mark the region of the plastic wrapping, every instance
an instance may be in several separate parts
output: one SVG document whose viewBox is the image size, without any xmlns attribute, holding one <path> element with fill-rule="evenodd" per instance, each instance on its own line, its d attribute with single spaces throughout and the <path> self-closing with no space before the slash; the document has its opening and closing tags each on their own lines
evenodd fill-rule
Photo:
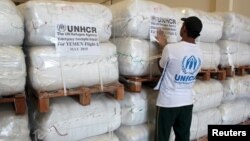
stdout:
<svg viewBox="0 0 250 141">
<path fill-rule="evenodd" d="M 151 125 L 144 124 L 133 126 L 122 126 L 114 132 L 118 136 L 119 140 L 120 141 L 153 141 L 153 132 L 152 128 L 153 129 Z"/>
<path fill-rule="evenodd" d="M 194 104 L 193 111 L 194 112 L 196 112 L 212 108 L 214 108 L 220 105 L 222 100 L 223 94 L 223 87 L 221 83 L 219 81 L 211 79 L 210 81 L 203 81 L 197 80 L 193 88 L 194 93 L 193 100 L 194 98 L 193 106 Z"/>
<path fill-rule="evenodd" d="M 56 24 L 61 21 L 65 21 L 74 23 L 74 22 L 78 21 L 83 24 L 87 24 L 96 25 L 98 33 L 100 42 L 108 41 L 111 35 L 111 26 L 112 14 L 108 8 L 99 4 L 93 3 L 74 2 L 56 1 L 31 1 L 19 6 L 25 18 L 26 35 L 25 39 L 25 43 L 30 46 L 45 45 L 54 45 L 55 41 L 55 34 Z"/>
<path fill-rule="evenodd" d="M 117 47 L 119 66 L 119 72 L 121 75 L 130 76 L 142 76 L 151 74 L 152 75 L 157 75 L 161 74 L 159 72 L 157 58 L 160 55 L 159 48 L 157 47 L 152 43 L 146 40 L 144 40 L 133 38 L 127 37 L 129 38 L 114 38 L 111 40 Z"/>
<path fill-rule="evenodd" d="M 20 47 L 6 46 L 0 46 L 0 96 L 5 95 L 9 95 L 19 93 L 24 91 L 24 89 L 26 81 L 26 71 L 25 58 L 22 50 Z"/>
<path fill-rule="evenodd" d="M 250 43 L 250 18 L 246 17 L 242 15 L 231 12 L 226 12 L 228 13 L 221 13 L 220 15 L 223 17 L 224 21 L 223 34 L 222 39 L 229 40 L 246 43 Z"/>
<path fill-rule="evenodd" d="M 91 105 L 87 106 L 82 106 L 79 102 L 75 100 L 70 97 L 64 97 L 51 100 L 50 105 L 50 112 L 44 114 L 40 114 L 35 111 L 31 112 L 31 119 L 34 127 L 32 131 L 36 138 L 45 141 L 71 141 L 80 140 L 85 138 L 103 134 L 109 132 L 116 130 L 120 126 L 121 122 L 121 111 L 119 103 L 114 99 L 112 97 L 108 97 L 103 94 L 92 95 Z"/>
<path fill-rule="evenodd" d="M 218 44 L 220 47 L 221 57 L 220 64 L 223 68 L 224 65 L 225 67 L 230 66 L 235 67 L 239 66 L 250 65 L 250 45 L 238 42 L 231 41 L 227 40 L 222 40 L 218 42 Z"/>
<path fill-rule="evenodd" d="M 202 22 L 203 26 L 199 40 L 202 42 L 216 42 L 221 39 L 223 30 L 223 23 L 224 23 L 222 18 L 216 14 L 210 13 L 196 9 L 184 8 L 176 8 L 179 10 L 186 16 L 184 17 L 195 16 L 196 16 L 200 18 Z"/>
<path fill-rule="evenodd" d="M 12 105 L 8 103 L 9 104 L 1 104 L 0 109 L 0 140 L 3 141 L 30 141 L 29 132 L 28 122 L 28 118 L 27 113 L 24 115 L 17 116 L 14 111 Z"/>
<path fill-rule="evenodd" d="M 203 58 L 202 67 L 200 68 L 205 69 L 217 69 L 217 68 L 220 63 L 220 59 L 221 55 L 220 54 L 220 50 L 219 46 L 215 43 L 209 43 L 199 42 L 198 45 L 200 49 L 201 47 Z"/>
<path fill-rule="evenodd" d="M 119 138 L 114 134 L 108 133 L 110 134 L 105 134 L 92 137 L 91 137 L 81 140 L 78 141 L 119 141 Z"/>
<path fill-rule="evenodd" d="M 157 3 L 151 1 L 139 0 L 126 0 L 114 4 L 110 6 L 110 8 L 113 14 L 112 32 L 112 36 L 115 37 L 134 37 L 142 39 L 149 39 L 150 35 L 150 25 L 151 17 L 153 16 L 171 19 L 171 21 L 173 20 L 176 22 L 174 30 L 175 34 L 171 35 L 169 34 L 167 35 L 169 43 L 177 42 L 181 39 L 180 36 L 180 31 L 182 24 L 181 18 L 184 16 L 181 12 L 174 10 L 165 5 Z"/>
<path fill-rule="evenodd" d="M 17 9 L 14 3 L 10 0 L 1 0 L 0 3 L 0 41 L 0 45 L 16 45 L 14 46 L 22 45 L 24 36 L 24 28 L 23 21 L 22 17 L 20 13 Z"/>
<path fill-rule="evenodd" d="M 158 95 L 158 91 L 153 90 L 152 88 L 147 87 L 143 86 L 141 91 L 140 93 L 128 92 L 126 90 L 124 100 L 120 101 L 122 117 L 122 124 L 125 125 L 137 125 L 142 124 L 146 122 L 154 122 L 156 110 L 156 100 Z"/>
<path fill-rule="evenodd" d="M 141 124 L 146 122 L 148 118 L 147 119 L 148 113 L 148 101 L 146 91 L 145 89 L 142 89 L 141 93 L 137 93 L 125 92 L 125 96 L 124 100 L 120 101 L 122 118 L 122 124 L 125 125 L 136 125 Z"/>
<path fill-rule="evenodd" d="M 209 109 L 195 113 L 193 113 L 191 127 L 190 132 L 191 130 L 191 134 L 190 139 L 193 140 L 201 137 L 205 135 L 207 135 L 208 131 L 208 125 L 216 125 L 221 124 L 221 115 L 220 111 L 216 108 L 211 108 L 213 109 Z"/>
<path fill-rule="evenodd" d="M 101 43 L 100 46 L 101 52 L 101 56 L 89 56 L 73 57 L 75 56 L 69 57 L 59 57 L 56 53 L 56 49 L 51 46 L 45 46 L 28 48 L 29 63 L 29 75 L 31 82 L 32 86 L 37 90 L 41 90 L 48 91 L 56 90 L 64 88 L 64 83 L 66 88 L 73 88 L 81 86 L 90 86 L 102 83 L 103 85 L 118 81 L 118 65 L 116 48 L 113 44 L 109 43 Z"/>
<path fill-rule="evenodd" d="M 219 109 L 222 115 L 222 124 L 238 124 L 244 121 L 248 118 L 249 112 L 249 101 L 246 99 L 237 99 L 237 100 L 221 104 L 219 107 Z"/>
<path fill-rule="evenodd" d="M 237 98 L 250 98 L 250 75 L 247 75 L 243 76 L 236 76 L 232 78 L 228 78 L 227 80 L 222 81 L 223 86 L 224 90 L 223 98 L 223 102 L 231 101 Z"/>
</svg>

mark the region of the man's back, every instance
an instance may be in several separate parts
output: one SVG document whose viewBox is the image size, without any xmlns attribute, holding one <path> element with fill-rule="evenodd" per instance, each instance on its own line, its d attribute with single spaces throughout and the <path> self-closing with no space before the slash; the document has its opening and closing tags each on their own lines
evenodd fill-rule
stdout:
<svg viewBox="0 0 250 141">
<path fill-rule="evenodd" d="M 201 67 L 202 59 L 202 52 L 200 48 L 195 44 L 190 43 L 182 41 L 182 42 L 174 44 L 168 44 L 164 49 L 162 58 L 160 62 L 160 65 L 163 69 L 165 66 L 162 77 L 162 82 L 160 82 L 160 93 L 157 102 L 157 106 L 168 107 L 176 107 L 188 105 L 192 104 L 192 87 L 195 81 L 196 76 L 198 73 Z"/>
</svg>

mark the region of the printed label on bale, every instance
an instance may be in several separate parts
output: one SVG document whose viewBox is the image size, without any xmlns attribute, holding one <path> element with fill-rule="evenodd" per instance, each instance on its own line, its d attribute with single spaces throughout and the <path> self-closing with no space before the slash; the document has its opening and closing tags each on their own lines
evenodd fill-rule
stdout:
<svg viewBox="0 0 250 141">
<path fill-rule="evenodd" d="M 177 23 L 175 19 L 171 18 L 166 18 L 153 16 L 151 17 L 150 28 L 150 41 L 156 41 L 155 37 L 157 34 L 157 30 L 161 29 L 165 34 L 168 40 L 168 41 L 172 42 L 173 40 L 177 40 Z"/>
<path fill-rule="evenodd" d="M 98 33 L 97 29 L 95 26 L 88 24 L 70 24 L 61 22 L 56 25 L 56 27 L 55 36 L 57 41 L 56 44 L 56 51 L 62 56 L 70 56 L 75 55 L 73 56 L 90 55 L 100 55 L 100 49 Z"/>
</svg>

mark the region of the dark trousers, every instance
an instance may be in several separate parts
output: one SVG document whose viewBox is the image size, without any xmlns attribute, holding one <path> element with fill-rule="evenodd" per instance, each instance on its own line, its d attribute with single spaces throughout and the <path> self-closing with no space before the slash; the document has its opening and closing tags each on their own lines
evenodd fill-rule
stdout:
<svg viewBox="0 0 250 141">
<path fill-rule="evenodd" d="M 193 105 L 189 105 L 187 106 L 177 107 L 171 108 L 157 107 L 156 116 L 156 120 L 155 137 L 155 141 L 168 141 L 170 136 L 172 126 L 176 137 L 175 140 L 176 141 L 190 141 L 190 128 L 192 119 L 192 115 Z"/>
</svg>

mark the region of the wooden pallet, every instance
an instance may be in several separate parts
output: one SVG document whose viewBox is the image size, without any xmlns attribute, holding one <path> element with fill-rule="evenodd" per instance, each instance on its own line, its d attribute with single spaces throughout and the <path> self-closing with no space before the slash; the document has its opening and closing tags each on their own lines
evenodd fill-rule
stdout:
<svg viewBox="0 0 250 141">
<path fill-rule="evenodd" d="M 235 74 L 240 76 L 244 76 L 246 74 L 250 74 L 250 66 L 239 66 L 241 67 L 236 67 L 235 70 Z"/>
<path fill-rule="evenodd" d="M 232 77 L 236 75 L 240 76 L 244 76 L 246 74 L 250 74 L 250 66 L 241 66 L 235 67 L 233 68 L 232 66 L 229 66 L 225 67 L 219 67 L 220 70 L 224 70 L 226 71 L 226 75 L 230 77 Z"/>
<path fill-rule="evenodd" d="M 142 87 L 142 83 L 148 83 L 146 84 L 151 85 L 158 82 L 160 78 L 160 76 L 156 76 L 152 77 L 148 76 L 140 77 L 134 77 L 124 76 L 120 76 L 119 80 L 125 85 L 126 90 L 130 91 L 131 92 L 141 92 Z"/>
<path fill-rule="evenodd" d="M 25 93 L 20 93 L 22 94 L 17 94 L 9 96 L 0 97 L 0 103 L 14 103 L 15 114 L 16 113 L 18 115 L 22 115 L 26 113 L 26 98 Z"/>
<path fill-rule="evenodd" d="M 220 80 L 225 80 L 226 78 L 226 71 L 224 70 L 208 69 L 203 69 L 198 73 L 197 78 L 199 79 L 208 81 L 209 80 L 212 78 Z"/>
<path fill-rule="evenodd" d="M 226 72 L 226 76 L 229 77 L 234 77 L 235 75 L 235 71 L 232 67 L 232 66 L 223 67 L 219 66 L 218 69 L 221 70 L 225 70 Z"/>
<path fill-rule="evenodd" d="M 49 102 L 50 98 L 60 97 L 69 96 L 75 96 L 73 95 L 79 96 L 80 105 L 81 104 L 85 106 L 90 104 L 91 100 L 91 94 L 96 93 L 104 92 L 109 94 L 113 95 L 115 99 L 120 100 L 122 100 L 124 97 L 124 86 L 121 84 L 117 82 L 118 83 L 114 83 L 106 85 L 105 84 L 102 88 L 100 85 L 96 85 L 91 87 L 82 87 L 71 89 L 67 89 L 65 94 L 64 90 L 60 90 L 56 91 L 48 92 L 43 91 L 39 92 L 35 92 L 35 95 L 38 99 L 38 108 L 39 112 L 48 112 L 49 110 Z"/>
</svg>

